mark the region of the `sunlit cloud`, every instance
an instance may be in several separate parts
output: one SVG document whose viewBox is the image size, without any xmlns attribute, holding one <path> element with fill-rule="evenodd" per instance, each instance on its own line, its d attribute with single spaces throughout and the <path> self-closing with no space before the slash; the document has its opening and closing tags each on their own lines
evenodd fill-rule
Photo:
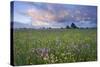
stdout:
<svg viewBox="0 0 100 67">
<path fill-rule="evenodd" d="M 51 21 L 55 20 L 56 16 L 55 18 L 55 14 L 54 16 L 50 11 L 39 10 L 29 9 L 27 12 L 27 14 L 33 18 L 34 20 L 45 21 Z"/>
<path fill-rule="evenodd" d="M 35 26 L 45 26 L 49 25 L 49 23 L 40 21 L 36 21 L 32 22 L 32 25 Z"/>
<path fill-rule="evenodd" d="M 58 4 L 42 3 L 31 3 L 19 2 L 15 2 L 15 4 L 14 15 L 17 19 L 15 20 L 17 21 L 21 19 L 26 19 L 24 20 L 19 21 L 23 23 L 25 22 L 26 23 L 30 23 L 34 26 L 45 27 L 65 27 L 65 26 L 70 24 L 72 23 L 81 24 L 79 23 L 84 24 L 88 24 L 87 26 L 91 25 L 91 21 L 94 24 L 96 24 L 97 19 L 96 15 L 97 17 L 97 8 L 94 6 L 86 6 L 74 5 Z M 20 14 L 21 15 L 22 15 L 20 19 L 20 16 L 16 15 L 16 12 Z M 16 6 L 17 4 L 19 6 Z M 23 16 L 25 17 L 22 17 Z"/>
<path fill-rule="evenodd" d="M 68 11 L 62 10 L 58 11 L 57 14 L 55 14 L 51 11 L 47 10 L 41 10 L 37 9 L 39 10 L 29 9 L 27 12 L 27 14 L 33 18 L 35 20 L 44 21 L 51 22 L 55 22 L 59 20 L 57 19 L 64 19 L 64 18 L 69 16 L 70 15 Z"/>
<path fill-rule="evenodd" d="M 59 19 L 62 19 L 69 16 L 71 14 L 66 10 L 60 10 L 60 12 L 58 14 Z"/>
<path fill-rule="evenodd" d="M 35 26 L 36 24 L 39 25 L 48 25 L 48 23 L 51 23 L 58 22 L 59 19 L 65 19 L 65 17 L 69 16 L 69 15 L 68 11 L 62 10 L 59 11 L 57 15 L 52 12 L 48 10 L 41 10 L 37 9 L 39 10 L 33 9 L 28 9 L 27 14 L 31 17 L 33 22 L 31 23 L 34 24 L 36 22 Z M 37 22 L 38 21 L 40 22 Z"/>
</svg>

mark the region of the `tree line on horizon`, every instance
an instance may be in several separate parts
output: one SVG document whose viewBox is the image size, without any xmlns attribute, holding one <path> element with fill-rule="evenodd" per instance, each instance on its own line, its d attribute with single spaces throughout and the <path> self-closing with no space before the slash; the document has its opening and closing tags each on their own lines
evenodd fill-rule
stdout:
<svg viewBox="0 0 100 67">
<path fill-rule="evenodd" d="M 79 27 L 75 24 L 73 23 L 69 26 L 68 24 L 65 28 L 66 29 L 78 29 Z M 52 29 L 50 26 L 48 29 Z M 62 26 L 61 29 L 64 29 Z M 45 29 L 45 28 L 44 27 L 44 29 Z"/>
<path fill-rule="evenodd" d="M 86 28 L 81 27 L 78 27 L 75 23 L 73 23 L 69 26 L 68 24 L 66 27 L 62 27 L 58 29 L 89 29 L 89 27 L 84 27 Z M 54 29 L 51 27 L 47 27 L 49 28 L 43 27 L 39 28 L 40 29 Z M 21 28 L 24 29 L 33 29 L 31 28 Z M 94 26 L 93 28 L 95 28 Z M 20 27 L 19 29 L 21 29 Z"/>
</svg>

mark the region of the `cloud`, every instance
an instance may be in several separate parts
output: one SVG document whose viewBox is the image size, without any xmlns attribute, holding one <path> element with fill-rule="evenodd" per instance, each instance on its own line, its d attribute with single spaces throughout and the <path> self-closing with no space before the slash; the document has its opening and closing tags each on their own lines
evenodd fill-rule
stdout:
<svg viewBox="0 0 100 67">
<path fill-rule="evenodd" d="M 49 25 L 49 23 L 40 21 L 36 21 L 32 22 L 32 25 L 35 26 L 45 26 Z"/>
<path fill-rule="evenodd" d="M 53 27 L 63 27 L 72 23 L 72 22 L 76 24 L 76 23 L 79 24 L 83 25 L 84 24 L 89 24 L 87 25 L 94 23 L 96 24 L 97 19 L 96 18 L 96 8 L 94 7 L 90 7 L 92 8 L 85 6 L 73 5 L 57 4 L 41 3 L 35 3 L 31 2 L 33 3 L 27 2 L 29 3 L 21 2 L 23 3 L 18 4 L 20 3 L 17 3 L 18 7 L 17 5 L 14 11 L 18 12 L 19 14 L 24 16 L 26 17 L 22 17 L 23 21 L 22 19 L 21 22 L 26 22 L 24 21 L 28 22 L 32 22 L 30 23 L 34 26 L 37 26 L 42 27 L 40 26 L 44 27 L 42 26 L 50 27 L 48 26 Z M 18 15 L 16 20 L 20 20 L 20 18 Z M 27 19 L 26 18 L 29 19 L 27 20 L 29 21 L 23 19 Z M 87 22 L 90 21 L 92 22 Z"/>
<path fill-rule="evenodd" d="M 37 9 L 39 10 L 29 9 L 27 12 L 28 15 L 32 17 L 32 19 L 36 20 L 37 22 L 37 20 L 40 21 L 48 21 L 46 22 L 50 21 L 54 21 L 56 17 L 54 17 L 56 16 L 49 11 L 41 10 Z"/>
<path fill-rule="evenodd" d="M 67 10 L 60 10 L 57 13 L 54 13 L 52 10 L 54 10 L 55 9 L 49 8 L 50 10 L 42 10 L 40 9 L 40 10 L 39 9 L 29 9 L 27 10 L 27 14 L 30 16 L 30 15 L 33 21 L 42 21 L 42 22 L 50 22 L 51 23 L 51 22 L 63 22 L 66 21 L 66 19 L 69 20 L 66 18 L 70 15 L 69 13 Z M 52 10 L 51 9 L 52 9 Z"/>
</svg>

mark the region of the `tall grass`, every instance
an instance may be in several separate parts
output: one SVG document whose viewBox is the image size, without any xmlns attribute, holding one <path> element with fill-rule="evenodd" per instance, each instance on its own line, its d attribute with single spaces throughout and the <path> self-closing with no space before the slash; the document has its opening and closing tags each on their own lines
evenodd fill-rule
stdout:
<svg viewBox="0 0 100 67">
<path fill-rule="evenodd" d="M 46 64 L 57 63 L 61 63 L 78 62 L 93 61 L 97 60 L 97 36 L 96 29 L 55 29 L 39 30 L 28 30 L 25 29 L 21 30 L 16 30 L 12 33 L 14 33 L 14 63 L 16 65 L 39 64 Z"/>
</svg>

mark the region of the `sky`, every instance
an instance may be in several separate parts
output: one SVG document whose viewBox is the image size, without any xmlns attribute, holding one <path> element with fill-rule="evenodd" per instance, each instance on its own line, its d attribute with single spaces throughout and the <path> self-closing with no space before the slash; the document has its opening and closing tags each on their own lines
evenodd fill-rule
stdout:
<svg viewBox="0 0 100 67">
<path fill-rule="evenodd" d="M 32 25 L 34 27 L 40 28 L 42 27 L 49 28 L 47 27 L 57 28 L 66 27 L 68 24 L 70 27 L 71 23 L 72 23 L 76 24 L 79 27 L 96 27 L 97 25 L 97 8 L 96 6 L 80 5 L 63 4 L 53 3 L 48 3 L 32 2 L 16 1 L 14 1 L 13 10 L 13 20 L 14 22 L 18 22 L 20 23 Z"/>
</svg>

